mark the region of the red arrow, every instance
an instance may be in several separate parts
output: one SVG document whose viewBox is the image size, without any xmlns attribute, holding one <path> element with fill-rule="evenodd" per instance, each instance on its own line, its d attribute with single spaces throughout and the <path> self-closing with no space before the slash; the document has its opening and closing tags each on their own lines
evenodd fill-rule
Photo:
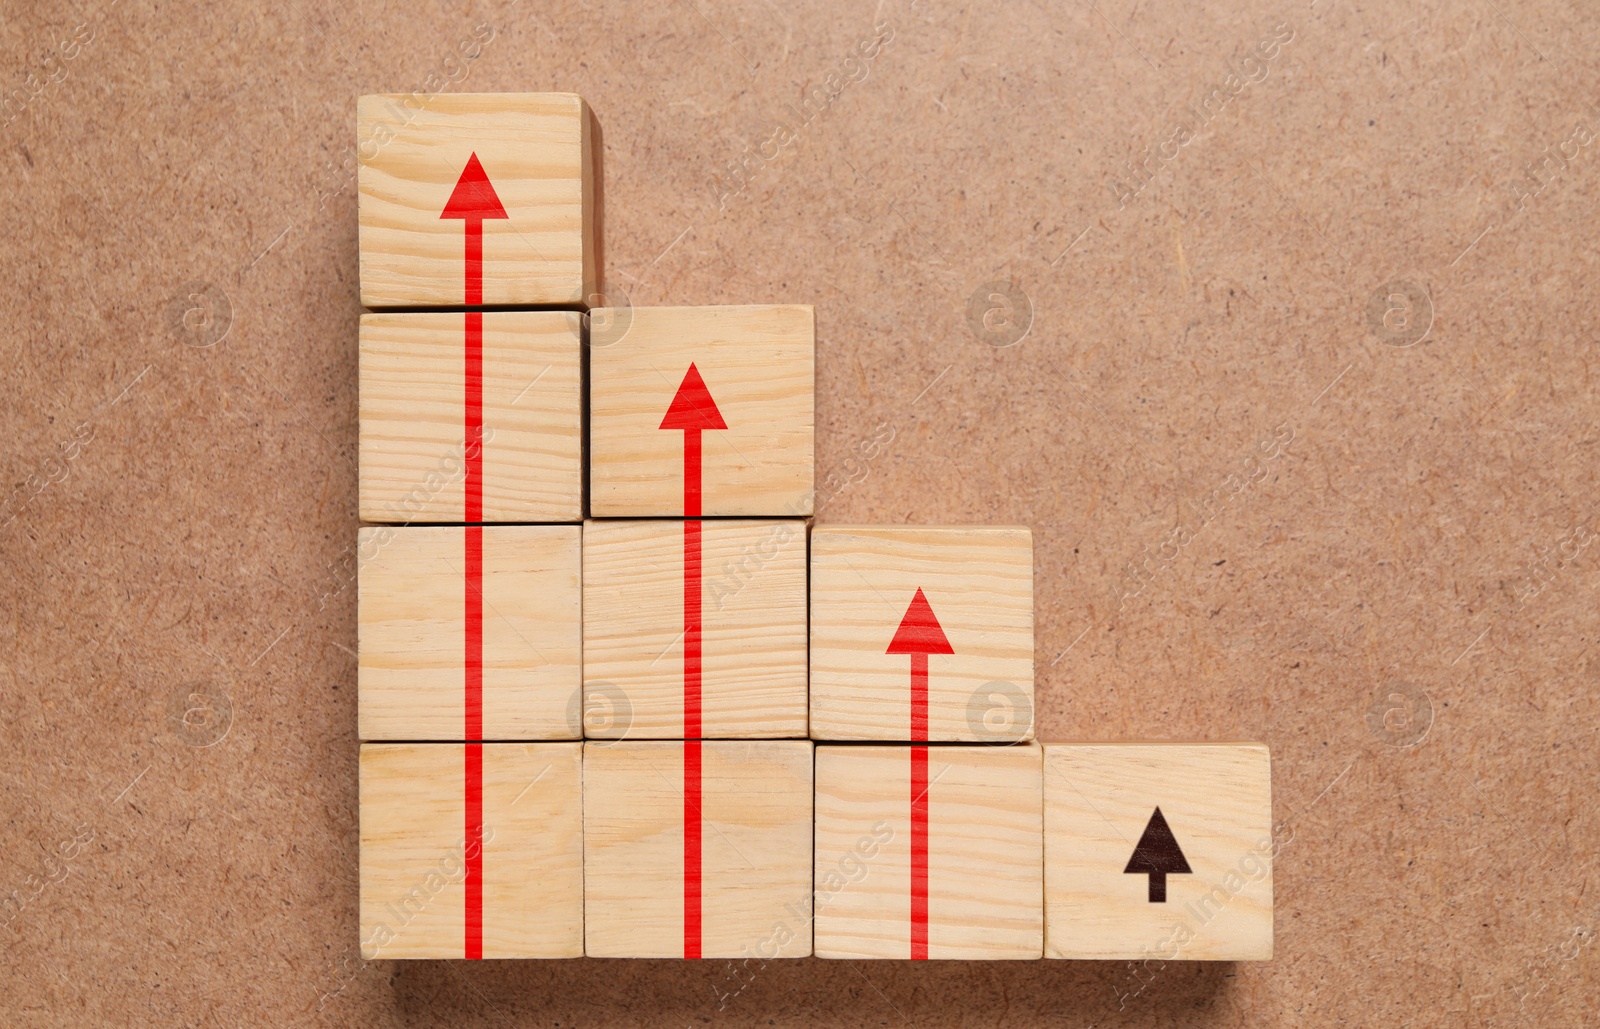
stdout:
<svg viewBox="0 0 1600 1029">
<path fill-rule="evenodd" d="M 727 424 L 695 365 L 691 363 L 659 427 L 665 430 L 682 430 L 684 434 L 684 491 L 683 514 L 686 519 L 699 519 L 702 507 L 702 467 L 701 432 L 705 430 L 726 430 Z"/>
<path fill-rule="evenodd" d="M 954 654 L 954 652 L 922 590 L 918 587 L 886 652 L 911 656 L 911 740 L 926 743 L 928 737 L 928 654 Z M 914 960 L 928 960 L 929 831 L 929 803 L 928 750 L 926 746 L 910 747 L 911 854 L 911 920 L 910 957 Z"/>
<path fill-rule="evenodd" d="M 483 737 L 482 664 L 482 526 L 482 503 L 482 348 L 482 311 L 467 311 L 464 316 L 465 385 L 464 502 L 465 543 L 465 576 L 464 735 L 466 740 L 465 813 L 467 852 L 464 956 L 470 960 L 482 958 L 482 847 L 472 848 L 469 843 L 482 837 L 482 756 L 479 742 Z M 483 304 L 482 221 L 509 218 L 476 154 L 472 153 L 440 217 L 465 221 L 464 278 L 464 302 L 471 307 Z"/>
<path fill-rule="evenodd" d="M 483 220 L 488 219 L 508 219 L 507 214 L 475 153 L 473 152 L 439 218 L 464 220 L 465 233 L 464 270 L 464 304 L 477 307 L 483 303 Z M 464 522 L 470 524 L 482 521 L 482 373 L 482 311 L 467 311 L 465 315 L 465 431 L 466 462 Z M 469 739 L 479 738 L 470 731 L 469 712 Z"/>
<path fill-rule="evenodd" d="M 702 721 L 702 523 L 702 464 L 701 433 L 706 430 L 726 430 L 726 423 L 695 365 L 691 363 L 658 428 L 684 431 L 683 513 L 684 517 L 684 740 L 684 958 L 701 957 L 702 891 L 701 747 Z"/>
<path fill-rule="evenodd" d="M 465 221 L 465 305 L 482 305 L 483 258 L 482 253 L 482 224 L 485 219 L 505 219 L 509 218 L 477 156 L 472 153 L 441 215 L 440 219 L 460 219 Z"/>
<path fill-rule="evenodd" d="M 909 654 L 911 659 L 911 740 L 925 742 L 928 738 L 928 654 L 949 654 L 954 652 L 922 590 L 918 587 L 886 652 L 890 654 Z"/>
</svg>

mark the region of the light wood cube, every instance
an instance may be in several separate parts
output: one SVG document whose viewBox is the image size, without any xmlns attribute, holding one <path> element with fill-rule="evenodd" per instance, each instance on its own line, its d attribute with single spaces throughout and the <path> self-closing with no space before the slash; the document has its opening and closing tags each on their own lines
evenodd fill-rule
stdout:
<svg viewBox="0 0 1600 1029">
<path fill-rule="evenodd" d="M 359 375 L 359 515 L 367 522 L 577 522 L 583 517 L 582 399 L 582 317 L 574 312 L 549 312 L 415 313 L 364 314 L 360 324 Z M 482 323 L 481 378 L 477 392 L 468 395 L 463 320 L 476 317 Z M 476 517 L 467 517 L 469 491 L 478 496 Z"/>
<path fill-rule="evenodd" d="M 588 522 L 584 539 L 584 671 L 589 738 L 750 738 L 807 736 L 806 525 L 802 520 L 718 520 L 688 522 L 672 520 Z M 686 547 L 700 556 L 698 570 L 686 580 Z"/>
<path fill-rule="evenodd" d="M 835 744 L 816 746 L 815 950 L 823 958 L 940 959 L 1037 959 L 1043 946 L 1041 752 L 1036 744 L 999 747 Z"/>
<path fill-rule="evenodd" d="M 573 94 L 439 94 L 425 100 L 415 95 L 370 95 L 359 98 L 357 113 L 361 300 L 368 308 L 471 305 L 577 305 L 585 303 L 599 280 L 593 120 L 585 101 Z M 481 296 L 473 296 L 464 279 L 473 224 L 480 233 Z"/>
<path fill-rule="evenodd" d="M 358 617 L 359 735 L 367 740 L 574 739 L 581 737 L 581 526 L 375 526 L 359 530 Z M 481 557 L 475 581 L 470 575 L 469 544 L 476 534 Z M 469 600 L 477 598 L 478 647 L 469 634 Z M 477 734 L 473 732 L 473 691 L 479 698 Z M 472 653 L 479 654 L 477 677 L 469 676 Z"/>
<path fill-rule="evenodd" d="M 1044 747 L 1046 956 L 1058 959 L 1267 960 L 1273 953 L 1272 826 L 1269 748 L 1260 744 L 1049 744 Z"/>
<path fill-rule="evenodd" d="M 1009 743 L 1033 738 L 1033 593 L 1031 532 L 1026 528 L 958 526 L 815 527 L 811 540 L 810 666 L 811 734 L 814 739 Z"/>
<path fill-rule="evenodd" d="M 362 953 L 365 959 L 512 958 L 578 957 L 582 955 L 582 802 L 581 743 L 467 744 L 363 744 L 360 755 L 360 925 Z"/>
<path fill-rule="evenodd" d="M 645 742 L 586 743 L 584 777 L 585 940 L 588 957 L 799 958 L 811 954 L 812 744 L 808 741 Z"/>
<path fill-rule="evenodd" d="M 806 516 L 812 512 L 814 449 L 814 316 L 810 306 L 736 306 L 595 310 L 594 319 L 613 328 L 594 335 L 590 356 L 590 468 L 591 512 L 595 517 Z"/>
</svg>

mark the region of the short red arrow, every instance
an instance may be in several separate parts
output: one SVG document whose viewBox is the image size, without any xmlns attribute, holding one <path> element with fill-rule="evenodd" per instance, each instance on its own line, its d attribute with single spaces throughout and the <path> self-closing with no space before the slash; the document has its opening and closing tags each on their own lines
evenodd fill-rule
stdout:
<svg viewBox="0 0 1600 1029">
<path fill-rule="evenodd" d="M 949 654 L 954 652 L 922 590 L 918 587 L 886 652 L 890 654 L 909 654 L 911 659 L 911 740 L 925 742 L 928 738 L 928 654 Z"/>
<path fill-rule="evenodd" d="M 482 305 L 483 258 L 482 253 L 482 222 L 487 219 L 509 219 L 508 215 L 477 156 L 472 153 L 448 201 L 440 215 L 440 219 L 460 219 L 465 221 L 465 238 L 464 303 L 469 306 Z"/>
<path fill-rule="evenodd" d="M 683 514 L 685 518 L 700 518 L 702 509 L 702 465 L 701 432 L 705 430 L 726 430 L 727 424 L 695 365 L 691 363 L 659 427 L 664 430 L 680 430 L 684 432 Z"/>
<path fill-rule="evenodd" d="M 684 740 L 684 958 L 701 958 L 702 890 L 701 771 L 703 626 L 702 549 L 702 462 L 701 433 L 706 430 L 725 430 L 728 426 L 695 365 L 691 363 L 658 428 L 684 432 L 683 512 L 684 518 Z"/>
<path fill-rule="evenodd" d="M 482 502 L 483 483 L 482 466 L 483 405 L 482 394 L 482 311 L 468 311 L 464 313 L 465 411 L 464 466 L 465 577 L 464 736 L 467 741 L 465 830 L 467 841 L 482 839 L 482 754 L 477 742 L 483 737 L 482 666 L 482 526 Z M 486 219 L 509 218 L 477 156 L 473 152 L 439 218 L 464 220 L 464 303 L 472 307 L 483 304 L 482 222 Z M 482 846 L 468 849 L 466 876 L 466 898 L 464 956 L 469 959 L 482 958 Z"/>
<path fill-rule="evenodd" d="M 890 654 L 909 654 L 911 659 L 911 739 L 925 744 L 928 738 L 928 655 L 955 653 L 922 590 L 918 587 L 886 652 Z M 912 960 L 928 960 L 929 892 L 929 806 L 928 750 L 926 746 L 910 747 L 911 858 L 911 913 L 910 956 Z"/>
</svg>

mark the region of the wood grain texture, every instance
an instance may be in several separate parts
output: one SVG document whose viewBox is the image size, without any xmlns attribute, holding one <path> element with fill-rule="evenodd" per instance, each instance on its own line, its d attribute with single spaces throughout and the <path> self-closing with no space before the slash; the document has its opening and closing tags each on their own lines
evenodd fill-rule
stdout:
<svg viewBox="0 0 1600 1029">
<path fill-rule="evenodd" d="M 598 283 L 592 116 L 582 98 L 572 94 L 437 94 L 430 97 L 377 95 L 361 96 L 357 111 L 361 302 L 368 307 L 446 306 L 463 304 L 463 222 L 439 217 L 471 156 L 476 153 L 508 217 L 483 221 L 483 303 L 491 305 L 579 305 Z"/>
<path fill-rule="evenodd" d="M 807 741 L 711 741 L 703 744 L 703 957 L 802 957 L 811 954 L 812 744 Z M 585 744 L 585 952 L 592 957 L 681 957 L 683 952 L 683 742 L 647 741 Z"/>
<path fill-rule="evenodd" d="M 360 909 L 362 952 L 367 960 L 403 958 L 462 958 L 464 946 L 465 879 L 468 850 L 478 844 L 464 837 L 464 744 L 427 744 L 363 744 L 360 755 Z M 483 956 L 487 958 L 573 958 L 582 955 L 582 759 L 580 743 L 483 744 Z"/>
<path fill-rule="evenodd" d="M 803 520 L 707 520 L 702 522 L 702 735 L 707 738 L 805 737 L 807 733 L 806 526 Z M 586 735 L 592 738 L 682 738 L 684 730 L 683 522 L 674 520 L 588 522 L 584 531 L 584 674 L 586 693 Z"/>
<path fill-rule="evenodd" d="M 634 308 L 629 311 L 596 310 L 595 319 L 615 327 L 610 333 L 596 336 L 590 354 L 590 461 L 591 513 L 598 517 L 681 516 L 684 512 L 684 432 L 659 428 L 691 362 L 695 365 L 728 427 L 703 433 L 703 515 L 802 517 L 811 514 L 814 470 L 814 316 L 810 305 L 712 307 Z"/>
<path fill-rule="evenodd" d="M 928 657 L 928 739 L 933 741 L 1004 742 L 1033 738 L 1033 593 L 1031 532 L 1025 528 L 965 526 L 816 526 L 811 537 L 810 666 L 811 732 L 814 739 L 910 740 L 911 662 L 905 654 L 886 652 L 918 589 L 922 590 L 954 653 Z"/>
<path fill-rule="evenodd" d="M 1050 744 L 1045 745 L 1046 957 L 1079 959 L 1264 960 L 1273 957 L 1273 854 L 1270 758 L 1267 746 L 1254 743 L 1180 744 Z M 1149 901 L 1148 876 L 1124 871 L 1157 806 L 1193 872 L 1166 876 L 1166 901 Z"/>
<path fill-rule="evenodd" d="M 408 312 L 362 315 L 359 357 L 359 514 L 364 521 L 390 523 L 464 521 L 465 421 L 463 314 L 458 313 Z M 572 312 L 484 312 L 483 319 L 482 417 L 483 513 L 484 521 L 577 522 L 582 514 L 582 316 Z"/>
<path fill-rule="evenodd" d="M 933 959 L 1031 959 L 1040 957 L 1043 944 L 1041 750 L 1034 744 L 1006 747 L 928 746 L 928 958 Z M 904 959 L 911 955 L 911 746 L 818 744 L 816 752 L 817 791 L 815 820 L 816 952 L 818 957 Z"/>
<path fill-rule="evenodd" d="M 465 528 L 444 526 L 380 526 L 361 528 L 358 585 L 358 683 L 360 736 L 369 740 L 447 740 L 464 738 Z M 483 732 L 488 739 L 575 739 L 580 737 L 581 635 L 581 526 L 486 526 L 483 531 Z"/>
</svg>

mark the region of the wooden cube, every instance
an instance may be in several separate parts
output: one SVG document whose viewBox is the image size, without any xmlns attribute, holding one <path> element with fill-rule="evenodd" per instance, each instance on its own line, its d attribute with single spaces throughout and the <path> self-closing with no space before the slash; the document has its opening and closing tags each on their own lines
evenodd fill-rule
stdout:
<svg viewBox="0 0 1600 1029">
<path fill-rule="evenodd" d="M 816 746 L 815 945 L 817 957 L 913 959 L 1037 959 L 1043 947 L 1041 752 L 1036 744 L 1001 747 L 835 744 Z"/>
<path fill-rule="evenodd" d="M 369 307 L 583 305 L 599 280 L 593 120 L 585 101 L 573 94 L 439 94 L 425 100 L 415 95 L 369 95 L 357 102 L 361 303 Z"/>
<path fill-rule="evenodd" d="M 894 526 L 890 527 L 817 526 L 811 538 L 810 681 L 811 735 L 814 739 L 1009 742 L 1033 738 L 1033 602 L 1031 534 L 1027 528 Z"/>
<path fill-rule="evenodd" d="M 572 958 L 582 955 L 582 806 L 581 743 L 473 744 L 363 744 L 360 754 L 360 927 L 363 957 L 369 960 L 403 958 Z"/>
<path fill-rule="evenodd" d="M 812 744 L 808 741 L 639 742 L 586 743 L 584 774 L 585 941 L 588 957 L 776 958 L 811 954 Z"/>
<path fill-rule="evenodd" d="M 806 528 L 803 520 L 592 521 L 585 525 L 583 610 L 586 735 L 591 738 L 745 738 L 806 737 L 807 729 Z"/>
<path fill-rule="evenodd" d="M 1049 744 L 1044 747 L 1046 956 L 1058 959 L 1267 960 L 1273 953 L 1272 830 L 1269 748 L 1255 743 L 1220 744 Z"/>
<path fill-rule="evenodd" d="M 359 374 L 359 515 L 367 522 L 578 522 L 583 516 L 582 463 L 582 325 L 578 313 L 552 312 L 413 312 L 363 315 L 360 325 Z M 469 357 L 469 341 L 476 347 L 476 371 Z"/>
<path fill-rule="evenodd" d="M 366 527 L 359 532 L 358 613 L 359 734 L 367 740 L 575 739 L 581 737 L 580 526 Z"/>
<path fill-rule="evenodd" d="M 595 310 L 594 319 L 614 327 L 593 337 L 590 356 L 590 467 L 591 513 L 598 517 L 675 516 L 806 516 L 812 512 L 814 445 L 814 317 L 810 306 L 739 306 Z"/>
</svg>

